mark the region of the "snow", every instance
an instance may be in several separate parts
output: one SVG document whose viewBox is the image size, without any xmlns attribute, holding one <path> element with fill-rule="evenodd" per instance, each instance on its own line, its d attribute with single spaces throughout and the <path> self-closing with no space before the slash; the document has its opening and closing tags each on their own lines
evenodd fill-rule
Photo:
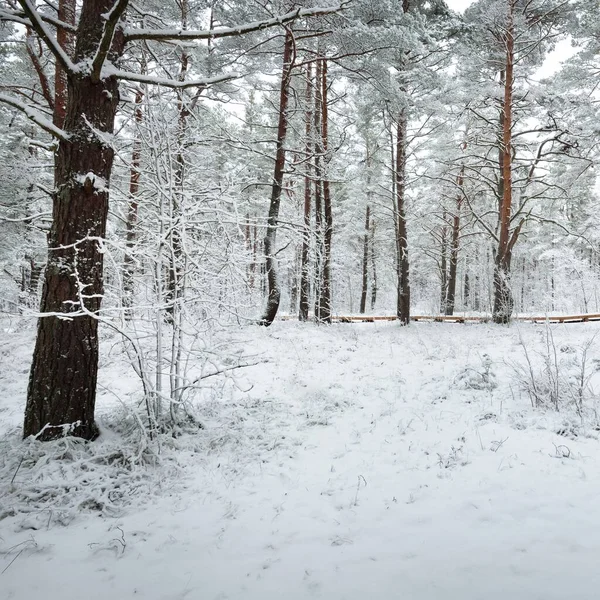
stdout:
<svg viewBox="0 0 600 600">
<path fill-rule="evenodd" d="M 582 350 L 600 328 L 594 323 L 550 326 L 527 324 L 499 327 L 488 324 L 417 323 L 403 329 L 393 323 L 322 326 L 277 321 L 270 329 L 255 327 L 215 332 L 215 339 L 269 360 L 211 385 L 197 400 L 197 416 L 204 428 L 161 440 L 160 453 L 146 450 L 146 461 L 134 455 L 141 446 L 124 416 L 138 398 L 137 384 L 114 337 L 104 334 L 98 410 L 103 434 L 95 444 L 19 442 L 16 428 L 20 423 L 34 330 L 16 320 L 4 321 L 0 357 L 0 515 L 11 512 L 0 521 L 0 597 L 21 600 L 43 595 L 50 600 L 101 599 L 305 599 L 407 598 L 413 600 L 595 599 L 600 581 L 597 565 L 600 549 L 600 473 L 593 387 L 600 383 L 594 360 L 600 357 L 595 340 L 588 350 L 590 384 L 580 416 L 564 394 L 560 412 L 533 407 L 520 382 L 526 346 L 534 371 L 543 365 L 549 339 L 558 354 L 557 370 L 571 382 Z M 43 487 L 47 491 L 63 490 L 45 505 L 26 496 Z M 86 476 L 89 490 L 102 490 L 101 495 L 86 497 Z"/>
<path fill-rule="evenodd" d="M 95 192 L 100 193 L 108 191 L 107 181 L 101 176 L 94 173 L 90 171 L 90 172 L 83 174 L 79 174 L 74 177 L 75 181 L 79 184 L 85 187 L 89 185 Z"/>
</svg>

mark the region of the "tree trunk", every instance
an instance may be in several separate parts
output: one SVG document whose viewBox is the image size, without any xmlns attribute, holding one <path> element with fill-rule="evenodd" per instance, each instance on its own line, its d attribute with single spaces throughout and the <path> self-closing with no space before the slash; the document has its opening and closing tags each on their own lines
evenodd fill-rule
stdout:
<svg viewBox="0 0 600 600">
<path fill-rule="evenodd" d="M 371 263 L 372 280 L 371 295 L 371 310 L 373 311 L 375 307 L 377 297 L 378 285 L 377 281 L 376 258 L 375 244 L 376 226 L 376 222 L 373 218 L 371 228 L 371 241 L 370 245 Z"/>
<path fill-rule="evenodd" d="M 447 229 L 446 220 L 447 214 L 444 209 L 442 218 L 443 222 L 441 230 L 441 248 L 440 271 L 440 310 L 441 314 L 446 314 L 447 301 L 448 285 L 447 252 Z"/>
<path fill-rule="evenodd" d="M 331 263 L 333 220 L 330 185 L 327 168 L 329 162 L 328 151 L 328 94 L 327 71 L 327 61 L 323 59 L 321 83 L 322 87 L 321 98 L 321 105 L 322 121 L 321 125 L 322 141 L 322 147 L 324 166 L 322 185 L 323 191 L 324 224 L 323 247 L 323 265 L 320 308 L 320 321 L 330 324 L 332 319 L 331 312 L 332 283 L 331 278 Z"/>
<path fill-rule="evenodd" d="M 409 265 L 407 231 L 405 208 L 406 168 L 407 122 L 405 111 L 403 109 L 399 114 L 397 123 L 396 156 L 395 174 L 396 180 L 397 229 L 396 233 L 398 253 L 397 262 L 397 317 L 404 326 L 410 322 L 410 302 Z"/>
<path fill-rule="evenodd" d="M 304 195 L 304 226 L 301 253 L 301 272 L 299 318 L 300 321 L 307 321 L 309 314 L 310 292 L 309 252 L 311 228 L 311 200 L 312 196 L 311 181 L 311 168 L 310 170 L 312 148 L 311 137 L 313 113 L 312 108 L 312 66 L 310 62 L 307 66 L 305 101 L 306 105 L 305 112 L 305 160 Z"/>
<path fill-rule="evenodd" d="M 322 161 L 323 157 L 322 138 L 322 125 L 321 121 L 322 115 L 322 89 L 320 84 L 322 77 L 322 61 L 318 60 L 316 66 L 315 91 L 314 130 L 314 139 L 315 159 L 314 163 L 315 181 L 315 248 L 316 252 L 315 263 L 315 305 L 314 314 L 317 322 L 321 320 L 321 307 L 323 278 L 322 274 L 324 254 L 324 235 L 323 203 L 322 199 L 323 187 L 323 172 Z"/>
<path fill-rule="evenodd" d="M 449 271 L 448 278 L 448 286 L 446 302 L 446 315 L 450 316 L 454 315 L 457 278 L 458 255 L 459 251 L 460 225 L 460 214 L 462 206 L 462 190 L 464 182 L 464 166 L 462 166 L 457 179 L 457 183 L 458 193 L 456 201 L 455 213 L 453 217 L 452 230 Z"/>
<path fill-rule="evenodd" d="M 510 236 L 512 200 L 512 121 L 514 53 L 514 22 L 515 0 L 507 0 L 508 6 L 508 20 L 506 34 L 506 59 L 504 79 L 504 96 L 502 104 L 502 193 L 499 220 L 499 236 L 494 268 L 494 286 L 493 321 L 500 324 L 509 322 L 512 314 L 514 304 L 510 284 L 510 267 L 512 250 Z"/>
<path fill-rule="evenodd" d="M 176 135 L 177 143 L 177 152 L 175 157 L 174 180 L 174 191 L 171 198 L 171 211 L 169 227 L 168 270 L 167 290 L 165 296 L 165 318 L 168 323 L 175 323 L 177 307 L 182 296 L 183 284 L 183 226 L 183 210 L 186 160 L 185 153 L 185 145 L 187 130 L 187 118 L 190 114 L 186 101 L 186 96 L 184 90 L 178 90 L 177 99 L 178 118 Z M 180 65 L 178 80 L 185 81 L 189 66 L 189 56 L 184 44 L 181 48 Z M 180 5 L 182 26 L 182 30 L 188 30 L 188 0 L 181 0 Z"/>
<path fill-rule="evenodd" d="M 133 145 L 131 160 L 129 190 L 128 208 L 126 226 L 126 246 L 124 258 L 123 281 L 123 306 L 125 310 L 125 318 L 130 321 L 133 316 L 132 308 L 133 304 L 135 261 L 133 254 L 136 240 L 139 202 L 138 202 L 142 145 L 139 128 L 143 120 L 142 103 L 144 95 L 142 89 L 138 88 L 135 95 L 134 118 L 135 125 Z"/>
<path fill-rule="evenodd" d="M 295 251 L 294 261 L 290 270 L 290 315 L 294 314 L 298 308 L 299 284 L 301 265 L 301 248 L 296 248 Z"/>
<path fill-rule="evenodd" d="M 68 98 L 64 129 L 70 138 L 60 141 L 55 159 L 56 189 L 53 199 L 53 221 L 49 236 L 49 250 L 40 311 L 50 315 L 39 318 L 36 343 L 30 375 L 24 424 L 24 436 L 33 435 L 44 441 L 70 434 L 91 440 L 98 436 L 98 429 L 94 419 L 98 362 L 98 314 L 103 293 L 103 254 L 102 241 L 105 235 L 108 210 L 108 189 L 114 153 L 112 147 L 93 130 L 112 135 L 119 98 L 118 81 L 114 76 L 95 81 L 89 73 L 77 72 L 68 77 Z M 83 2 L 78 29 L 74 58 L 80 61 L 94 57 L 105 23 L 104 15 L 113 8 L 114 0 L 96 0 Z M 116 62 L 123 52 L 124 40 L 121 29 L 116 30 L 108 60 Z M 55 313 L 70 314 L 69 318 L 59 317 Z"/>
<path fill-rule="evenodd" d="M 285 162 L 285 149 L 284 145 L 286 137 L 288 124 L 288 116 L 289 90 L 291 77 L 294 42 L 292 32 L 286 28 L 281 82 L 277 139 L 276 156 L 267 225 L 267 230 L 264 240 L 264 248 L 268 285 L 268 296 L 266 308 L 259 323 L 265 326 L 269 326 L 275 318 L 279 307 L 281 293 L 277 275 L 277 269 L 275 247 L 281 197 L 283 186 L 283 181 Z"/>
<path fill-rule="evenodd" d="M 258 227 L 255 223 L 251 228 L 252 234 L 252 260 L 250 266 L 250 275 L 249 284 L 251 289 L 255 289 L 255 282 L 258 260 Z"/>
<path fill-rule="evenodd" d="M 370 206 L 366 206 L 365 229 L 363 239 L 363 250 L 362 273 L 362 284 L 359 314 L 364 314 L 366 310 L 366 305 L 368 289 L 368 271 L 369 249 L 370 218 Z"/>
</svg>

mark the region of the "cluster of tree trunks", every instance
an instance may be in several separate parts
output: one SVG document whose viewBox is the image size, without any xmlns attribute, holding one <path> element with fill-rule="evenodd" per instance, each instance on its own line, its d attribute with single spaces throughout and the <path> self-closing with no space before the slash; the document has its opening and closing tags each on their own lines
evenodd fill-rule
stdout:
<svg viewBox="0 0 600 600">
<path fill-rule="evenodd" d="M 331 323 L 332 311 L 332 286 L 331 263 L 333 224 L 331 189 L 327 171 L 330 158 L 328 140 L 328 95 L 329 89 L 327 59 L 320 57 L 306 65 L 305 108 L 305 135 L 303 225 L 301 248 L 299 254 L 299 285 L 294 274 L 290 287 L 293 310 L 299 304 L 298 313 L 300 321 L 309 320 L 311 298 L 311 279 L 314 302 L 314 315 L 317 322 Z M 287 28 L 284 49 L 278 118 L 276 156 L 264 247 L 268 288 L 266 308 L 259 323 L 266 326 L 272 323 L 279 309 L 281 290 L 278 274 L 276 239 L 285 168 L 285 141 L 289 124 L 288 108 L 292 82 L 294 37 L 291 30 Z M 314 238 L 315 262 L 312 272 L 310 262 L 310 246 Z"/>
<path fill-rule="evenodd" d="M 465 173 L 465 168 L 462 164 L 456 180 L 456 187 L 457 191 L 455 205 L 450 224 L 450 237 L 448 241 L 448 214 L 444 210 L 441 237 L 441 259 L 440 263 L 441 279 L 441 300 L 440 307 L 442 314 L 449 316 L 454 314 L 456 299 L 457 277 L 461 224 L 461 214 L 463 202 Z M 466 275 L 465 284 L 465 296 L 468 296 L 468 275 Z M 466 147 L 466 142 L 463 146 L 463 151 Z M 448 244 L 449 246 L 449 257 L 448 254 Z"/>
</svg>

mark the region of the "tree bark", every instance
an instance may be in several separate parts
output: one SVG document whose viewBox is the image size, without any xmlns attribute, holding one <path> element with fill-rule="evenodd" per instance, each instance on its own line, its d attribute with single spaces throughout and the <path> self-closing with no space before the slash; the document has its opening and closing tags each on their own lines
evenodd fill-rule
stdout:
<svg viewBox="0 0 600 600">
<path fill-rule="evenodd" d="M 68 100 L 68 84 L 67 75 L 57 60 L 55 68 L 55 81 L 53 122 L 57 127 L 62 128 L 65 120 Z M 63 22 L 71 25 L 75 25 L 76 15 L 76 0 L 59 0 L 58 5 L 58 19 Z M 75 35 L 65 28 L 57 28 L 57 40 L 59 44 L 67 54 L 68 56 L 72 57 L 75 44 Z"/>
<path fill-rule="evenodd" d="M 44 441 L 70 434 L 91 440 L 98 436 L 98 429 L 94 419 L 98 362 L 98 314 L 103 293 L 103 242 L 108 211 L 108 191 L 114 151 L 96 131 L 112 135 L 119 98 L 118 81 L 113 75 L 96 81 L 90 73 L 80 71 L 68 75 L 68 98 L 64 129 L 69 137 L 60 141 L 55 159 L 56 189 L 53 199 L 53 221 L 49 236 L 49 250 L 40 311 L 48 314 L 39 319 L 36 342 L 30 374 L 24 425 L 24 436 L 33 435 Z M 80 61 L 93 59 L 104 28 L 104 14 L 113 9 L 113 0 L 83 1 L 76 39 L 75 58 Z M 116 63 L 123 51 L 124 40 L 121 29 L 116 29 L 108 59 Z"/>
<path fill-rule="evenodd" d="M 287 133 L 288 121 L 289 90 L 291 77 L 294 44 L 293 35 L 290 29 L 286 29 L 283 57 L 282 75 L 281 80 L 277 137 L 276 156 L 267 225 L 267 230 L 264 240 L 264 247 L 268 285 L 268 295 L 266 308 L 259 322 L 262 326 L 269 326 L 274 320 L 279 308 L 281 293 L 278 280 L 275 247 L 279 213 L 283 184 L 285 161 L 285 149 L 284 145 Z"/>
</svg>

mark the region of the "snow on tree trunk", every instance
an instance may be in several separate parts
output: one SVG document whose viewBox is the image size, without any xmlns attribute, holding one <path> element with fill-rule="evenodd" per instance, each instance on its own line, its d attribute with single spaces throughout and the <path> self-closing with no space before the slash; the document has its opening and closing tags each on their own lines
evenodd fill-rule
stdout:
<svg viewBox="0 0 600 600">
<path fill-rule="evenodd" d="M 125 309 L 125 319 L 130 320 L 133 315 L 132 311 L 134 288 L 135 261 L 133 253 L 137 236 L 137 221 L 138 221 L 140 169 L 142 145 L 140 134 L 138 129 L 143 120 L 142 103 L 144 95 L 142 89 L 138 87 L 135 97 L 134 120 L 137 127 L 135 131 L 131 159 L 129 191 L 128 208 L 126 224 L 126 246 L 124 258 L 123 279 L 123 297 L 122 302 Z"/>
<path fill-rule="evenodd" d="M 312 151 L 311 135 L 313 114 L 312 111 L 312 66 L 310 62 L 307 66 L 306 77 L 305 106 L 305 166 L 304 189 L 304 205 L 303 209 L 304 223 L 303 235 L 301 253 L 301 273 L 299 319 L 301 321 L 307 321 L 309 316 L 310 288 L 309 252 L 311 229 L 311 208 L 312 190 L 311 179 L 310 158 Z"/>
<path fill-rule="evenodd" d="M 440 240 L 441 246 L 440 252 L 441 256 L 440 261 L 440 310 L 442 314 L 446 314 L 448 287 L 447 249 L 447 234 L 448 234 L 446 221 L 447 215 L 446 211 L 444 210 L 442 218 L 443 224 L 441 228 Z"/>
<path fill-rule="evenodd" d="M 371 267 L 372 280 L 371 289 L 371 310 L 374 310 L 376 303 L 378 286 L 376 262 L 376 252 L 375 248 L 376 230 L 376 222 L 373 218 L 371 228 L 370 245 Z"/>
</svg>

